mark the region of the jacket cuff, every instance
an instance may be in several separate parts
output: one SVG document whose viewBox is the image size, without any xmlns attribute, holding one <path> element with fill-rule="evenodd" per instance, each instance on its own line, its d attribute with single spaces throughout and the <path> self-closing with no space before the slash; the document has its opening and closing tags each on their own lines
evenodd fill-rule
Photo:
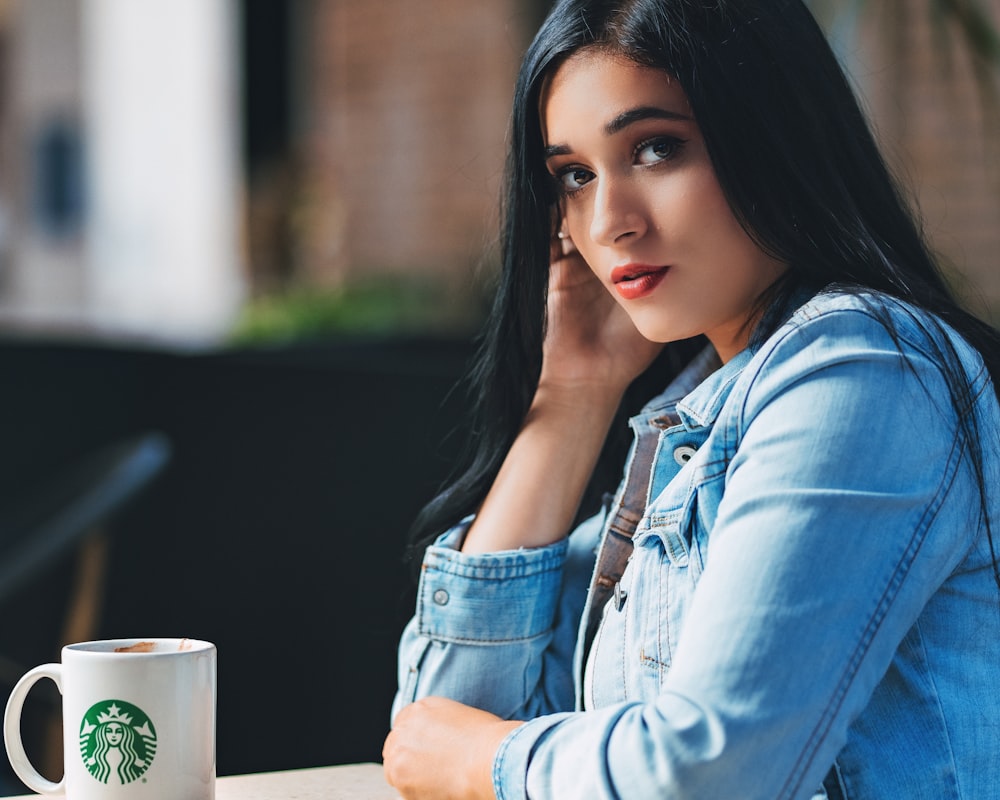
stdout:
<svg viewBox="0 0 1000 800">
<path fill-rule="evenodd" d="M 435 640 L 464 643 L 500 644 L 526 640 L 550 633 L 553 627 L 567 548 L 566 540 L 545 547 L 474 555 L 464 554 L 444 544 L 460 541 L 464 534 L 463 525 L 446 534 L 425 552 L 417 596 L 416 618 L 419 634 Z"/>
<path fill-rule="evenodd" d="M 527 789 L 527 768 L 537 743 L 552 728 L 568 717 L 573 716 L 571 712 L 548 715 L 534 719 L 515 729 L 502 741 L 494 757 L 492 776 L 494 791 L 498 800 L 528 800 Z"/>
</svg>

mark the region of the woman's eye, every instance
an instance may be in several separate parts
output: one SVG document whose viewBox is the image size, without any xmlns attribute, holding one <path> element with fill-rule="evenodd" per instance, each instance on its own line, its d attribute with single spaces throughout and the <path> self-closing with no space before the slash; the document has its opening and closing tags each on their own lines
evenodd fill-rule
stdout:
<svg viewBox="0 0 1000 800">
<path fill-rule="evenodd" d="M 643 165 L 653 164 L 670 159 L 675 155 L 682 144 L 680 140 L 670 137 L 659 137 L 642 143 L 636 148 L 635 157 L 636 162 Z"/>
<path fill-rule="evenodd" d="M 567 192 L 572 192 L 578 190 L 593 179 L 593 174 L 587 170 L 580 168 L 569 168 L 558 173 L 556 178 L 563 190 Z"/>
</svg>

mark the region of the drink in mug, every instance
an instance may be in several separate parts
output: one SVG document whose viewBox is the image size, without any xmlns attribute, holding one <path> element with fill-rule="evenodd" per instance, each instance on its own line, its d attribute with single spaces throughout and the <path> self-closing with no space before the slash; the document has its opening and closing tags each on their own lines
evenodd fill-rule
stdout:
<svg viewBox="0 0 1000 800">
<path fill-rule="evenodd" d="M 64 792 L 69 800 L 215 800 L 215 770 L 216 648 L 212 643 L 190 639 L 131 639 L 87 642 L 63 647 L 60 664 L 47 664 L 29 671 L 14 688 L 7 703 L 4 721 L 5 747 L 15 772 L 30 789 L 43 794 Z M 28 761 L 20 734 L 21 709 L 32 685 L 44 677 L 53 680 L 63 695 L 64 778 L 56 784 L 42 777 Z"/>
</svg>

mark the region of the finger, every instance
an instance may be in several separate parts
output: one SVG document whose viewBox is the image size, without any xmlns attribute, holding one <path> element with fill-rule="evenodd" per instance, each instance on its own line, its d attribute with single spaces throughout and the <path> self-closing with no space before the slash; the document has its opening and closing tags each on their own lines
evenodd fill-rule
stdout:
<svg viewBox="0 0 1000 800">
<path fill-rule="evenodd" d="M 563 249 L 563 239 L 559 237 L 562 232 L 561 229 L 557 229 L 553 234 L 550 240 L 550 263 L 559 260 L 565 256 Z"/>
<path fill-rule="evenodd" d="M 560 247 L 563 257 L 566 257 L 575 254 L 577 251 L 575 244 L 567 232 L 561 229 L 558 234 Z"/>
<path fill-rule="evenodd" d="M 550 263 L 554 263 L 558 261 L 562 261 L 579 255 L 579 252 L 572 240 L 568 237 L 560 239 L 554 237 L 551 242 L 550 251 Z"/>
</svg>

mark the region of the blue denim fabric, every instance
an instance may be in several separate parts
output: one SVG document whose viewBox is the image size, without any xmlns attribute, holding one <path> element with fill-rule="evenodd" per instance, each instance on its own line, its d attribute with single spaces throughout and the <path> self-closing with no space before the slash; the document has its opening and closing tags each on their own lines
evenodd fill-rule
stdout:
<svg viewBox="0 0 1000 800">
<path fill-rule="evenodd" d="M 541 549 L 468 556 L 456 552 L 469 521 L 447 533 L 427 552 L 415 615 L 400 641 L 398 709 L 422 695 L 442 695 L 527 722 L 506 738 L 493 763 L 497 798 L 698 798 L 808 798 L 823 784 L 831 798 L 936 800 L 1000 798 L 1000 605 L 976 484 L 967 456 L 957 445 L 956 418 L 935 352 L 943 342 L 917 325 L 918 315 L 892 300 L 875 298 L 896 322 L 898 344 L 860 299 L 828 292 L 810 300 L 757 351 L 739 354 L 676 404 L 659 397 L 633 422 L 633 428 L 669 409 L 679 421 L 659 434 L 646 511 L 633 538 L 634 551 L 585 659 L 578 633 L 587 611 L 587 586 L 607 514 L 586 522 L 563 543 Z M 976 393 L 990 515 L 1000 540 L 1000 412 L 979 355 L 952 336 Z"/>
</svg>

